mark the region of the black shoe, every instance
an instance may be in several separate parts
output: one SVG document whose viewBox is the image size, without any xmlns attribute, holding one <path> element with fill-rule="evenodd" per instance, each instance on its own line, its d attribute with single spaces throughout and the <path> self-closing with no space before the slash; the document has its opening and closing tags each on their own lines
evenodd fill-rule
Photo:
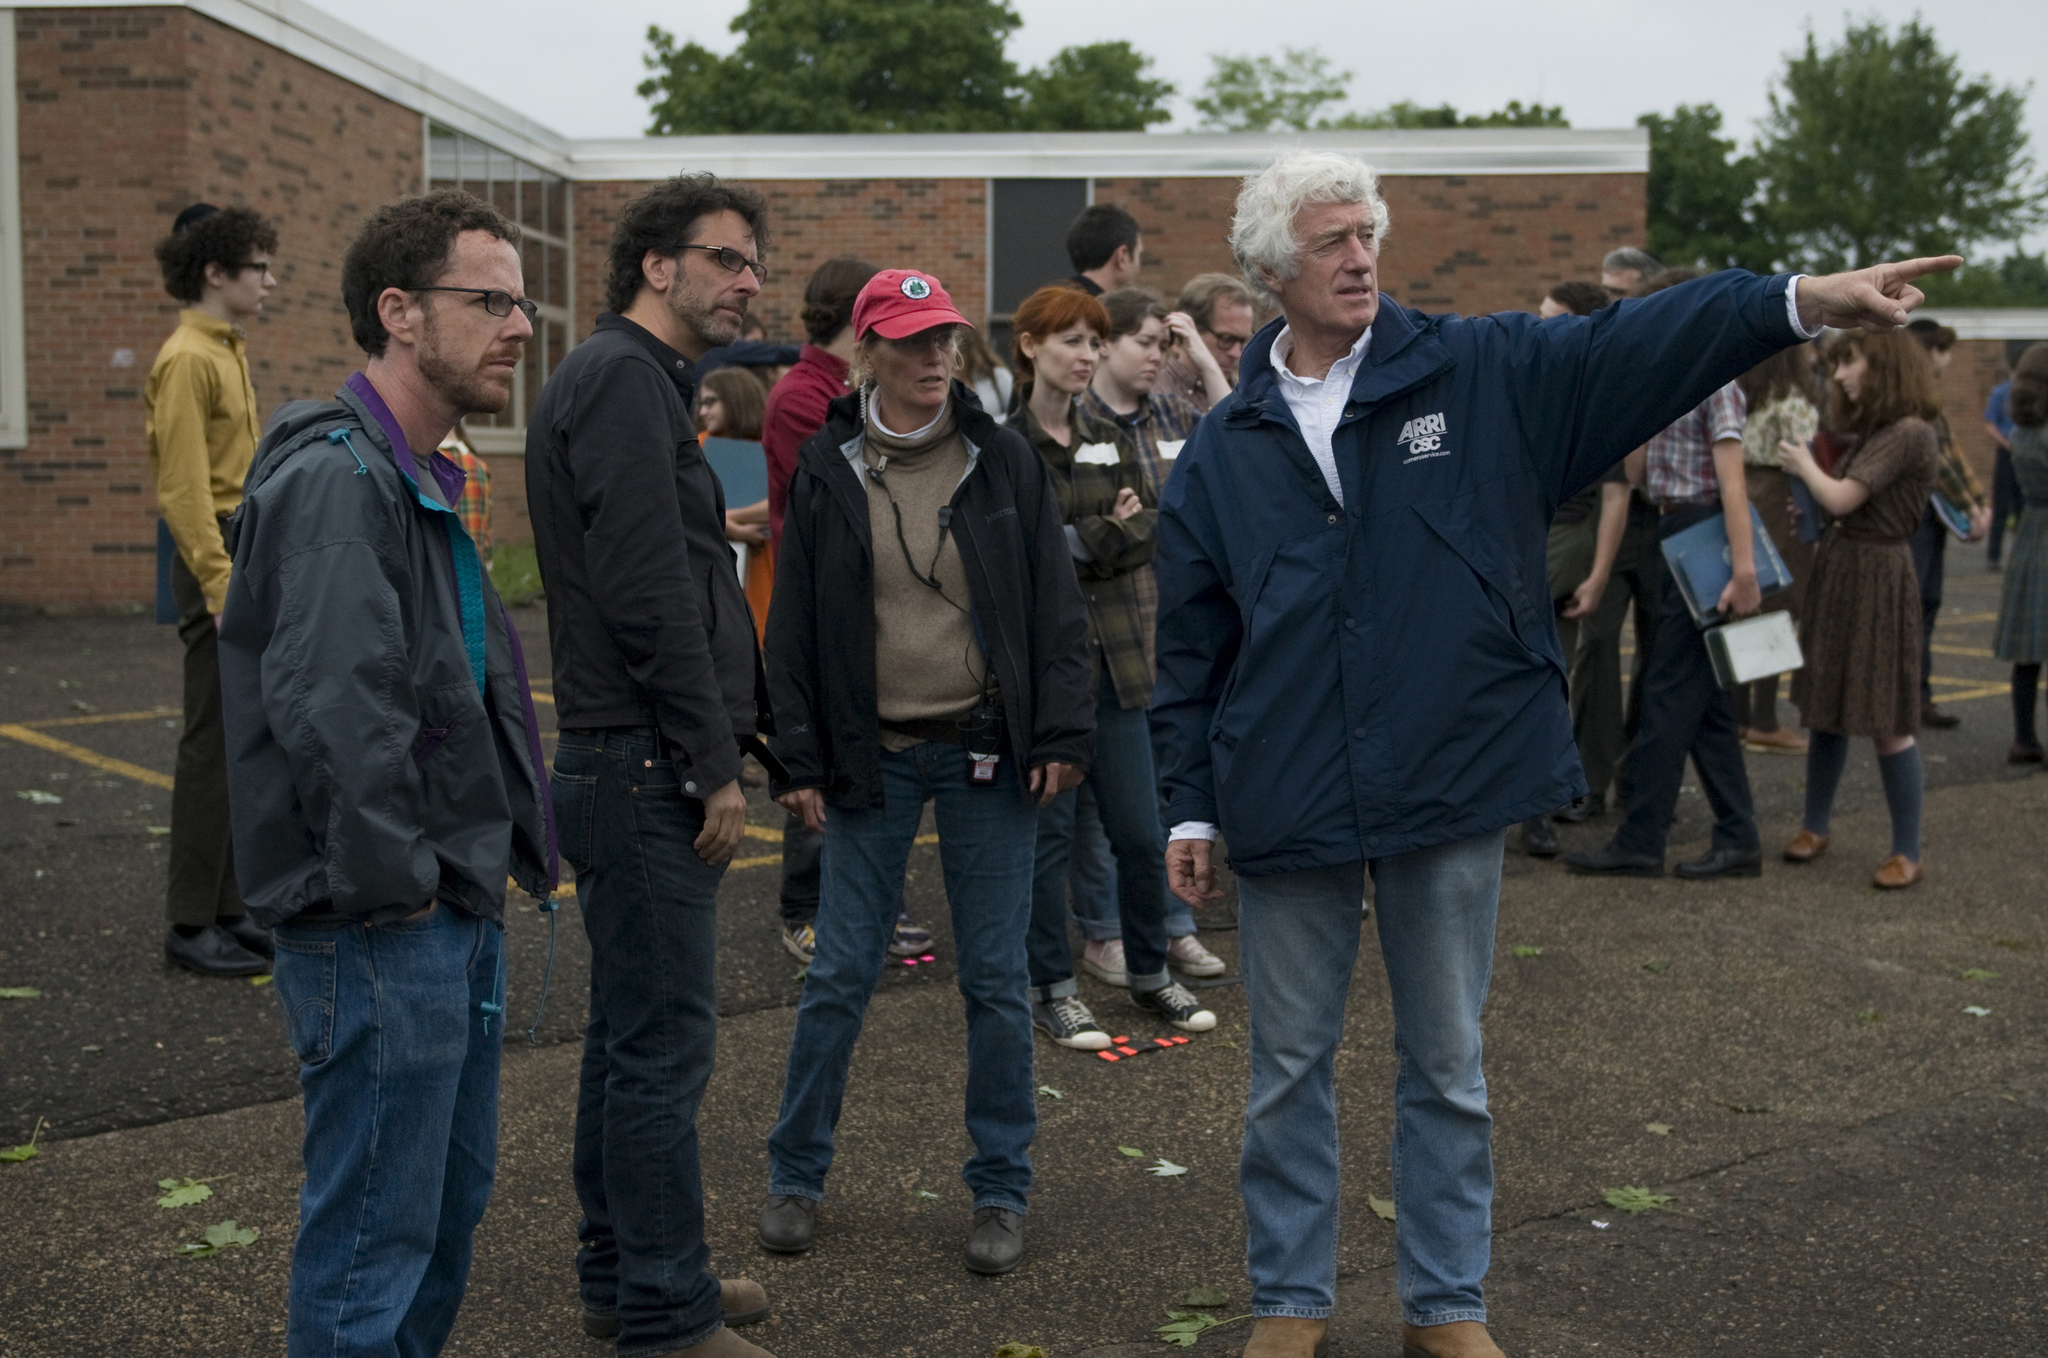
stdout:
<svg viewBox="0 0 2048 1358">
<path fill-rule="evenodd" d="M 1677 876 L 1691 880 L 1700 880 L 1718 877 L 1760 877 L 1762 873 L 1762 855 L 1759 849 L 1745 850 L 1723 847 L 1711 849 L 1699 858 L 1677 864 L 1674 870 Z"/>
<path fill-rule="evenodd" d="M 167 930 L 164 947 L 166 960 L 202 975 L 225 978 L 240 977 L 262 974 L 271 968 L 266 960 L 243 946 L 221 925 L 210 925 L 189 938 L 180 935 L 175 927 Z"/>
<path fill-rule="evenodd" d="M 1171 982 L 1162 988 L 1149 991 L 1131 991 L 1131 999 L 1136 1007 L 1165 1019 L 1175 1027 L 1191 1032 L 1206 1032 L 1216 1027 L 1217 1021 L 1215 1014 L 1201 1004 L 1178 982 Z"/>
<path fill-rule="evenodd" d="M 761 1218 L 757 1233 L 758 1243 L 772 1252 L 792 1254 L 805 1252 L 812 1248 L 818 1209 L 817 1200 L 794 1196 L 771 1195 Z"/>
<path fill-rule="evenodd" d="M 1962 723 L 1961 717 L 1938 708 L 1932 701 L 1923 704 L 1920 714 L 1920 721 L 1923 726 L 1938 729 L 1953 729 Z"/>
<path fill-rule="evenodd" d="M 1606 813 L 1605 794 L 1596 792 L 1580 798 L 1552 815 L 1553 821 L 1569 824 L 1585 823 Z"/>
<path fill-rule="evenodd" d="M 256 924 L 247 914 L 219 920 L 218 924 L 247 950 L 266 959 L 274 959 L 275 953 L 271 931 Z"/>
<path fill-rule="evenodd" d="M 1078 1050 L 1089 1051 L 1106 1050 L 1111 1044 L 1111 1037 L 1101 1028 L 1084 1002 L 1076 996 L 1068 996 L 1048 1001 L 1032 1003 L 1033 1027 L 1044 1032 L 1059 1045 Z"/>
<path fill-rule="evenodd" d="M 1583 875 L 1631 876 L 1652 878 L 1664 875 L 1664 864 L 1661 856 L 1638 855 L 1621 852 L 1609 845 L 1597 850 L 1565 854 L 1561 860 L 1570 872 Z"/>
<path fill-rule="evenodd" d="M 1020 1264 L 1024 1251 L 1023 1214 L 1000 1207 L 986 1207 L 974 1211 L 964 1252 L 964 1263 L 969 1270 L 983 1275 L 998 1275 L 1010 1272 Z"/>
<path fill-rule="evenodd" d="M 1560 844 L 1549 816 L 1539 815 L 1522 823 L 1520 840 L 1522 851 L 1529 856 L 1540 858 L 1554 858 L 1560 853 Z"/>
</svg>

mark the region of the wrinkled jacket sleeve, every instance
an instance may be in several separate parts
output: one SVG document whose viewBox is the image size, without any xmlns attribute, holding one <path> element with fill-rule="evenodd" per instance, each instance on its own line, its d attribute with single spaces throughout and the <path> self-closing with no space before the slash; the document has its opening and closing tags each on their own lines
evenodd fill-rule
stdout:
<svg viewBox="0 0 2048 1358">
<path fill-rule="evenodd" d="M 1802 341 L 1788 320 L 1785 295 L 1790 276 L 1759 277 L 1740 270 L 1728 270 L 1662 290 L 1644 299 L 1625 299 L 1588 317 L 1559 317 L 1545 322 L 1529 313 L 1512 312 L 1456 323 L 1474 327 L 1481 362 L 1488 370 L 1504 370 L 1522 438 L 1553 506 L 1597 480 L 1608 467 L 1769 355 Z"/>
<path fill-rule="evenodd" d="M 1086 770 L 1092 765 L 1094 722 L 1094 662 L 1089 650 L 1086 608 L 1072 564 L 1061 513 L 1049 471 L 1021 435 L 1014 435 L 1014 494 L 1026 528 L 1025 545 L 1035 558 L 1028 565 L 1034 608 L 1034 725 L 1031 760 L 1035 766 L 1058 761 Z"/>
<path fill-rule="evenodd" d="M 825 787 L 828 781 L 823 744 L 820 736 L 818 626 L 815 578 L 815 498 L 830 492 L 800 468 L 791 480 L 765 640 L 764 655 L 775 730 L 769 744 L 789 772 L 790 780 L 771 789 L 777 794 L 796 788 Z"/>
<path fill-rule="evenodd" d="M 564 456 L 574 478 L 589 591 L 601 622 L 654 709 L 662 733 L 688 756 L 689 766 L 714 789 L 740 777 L 741 757 L 709 644 L 685 540 L 672 434 L 660 414 L 673 398 L 665 376 L 646 363 L 623 359 L 607 363 L 582 378 L 573 423 L 563 436 Z"/>
<path fill-rule="evenodd" d="M 440 882 L 438 858 L 424 835 L 423 781 L 411 754 L 421 727 L 407 644 L 406 618 L 413 589 L 401 520 L 372 477 L 354 475 L 354 464 L 340 450 L 316 445 L 246 503 L 221 639 L 224 692 L 246 697 L 229 708 L 231 790 L 238 872 L 252 908 L 273 917 L 320 904 L 350 917 L 433 900 Z M 325 883 L 277 881 L 271 862 L 298 862 L 298 846 L 276 845 L 276 860 L 268 853 L 266 808 L 300 803 L 324 865 Z"/>
<path fill-rule="evenodd" d="M 1161 505 L 1156 569 L 1160 595 L 1156 635 L 1157 675 L 1150 713 L 1167 826 L 1193 820 L 1214 824 L 1219 820 L 1209 733 L 1242 640 L 1242 619 L 1230 586 L 1229 564 L 1214 513 L 1206 464 L 1218 457 L 1222 425 L 1213 412 L 1199 427 L 1182 454 Z"/>
</svg>

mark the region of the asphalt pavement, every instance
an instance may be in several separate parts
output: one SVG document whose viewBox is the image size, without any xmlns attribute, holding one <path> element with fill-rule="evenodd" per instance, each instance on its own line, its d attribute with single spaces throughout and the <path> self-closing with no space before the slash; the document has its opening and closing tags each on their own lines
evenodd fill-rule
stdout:
<svg viewBox="0 0 2048 1358">
<path fill-rule="evenodd" d="M 1887 850 L 1887 820 L 1867 745 L 1853 752 L 1829 856 L 1806 868 L 1770 862 L 1760 882 L 1603 881 L 1509 853 L 1487 1041 L 1499 1184 L 1489 1305 L 1510 1354 L 2039 1354 L 2048 1351 L 2042 1299 L 2048 1262 L 2048 1049 L 2043 1042 L 2045 780 L 2008 767 L 2004 669 L 1987 655 L 1997 581 L 1956 551 L 1936 659 L 1937 687 L 1964 725 L 1928 734 L 1927 882 L 1896 895 L 1866 885 Z M 42 1130 L 36 1158 L 0 1166 L 0 1222 L 16 1245 L 0 1278 L 0 1354 L 277 1353 L 298 1179 L 295 1068 L 268 988 L 166 971 L 160 958 L 163 838 L 178 696 L 176 639 L 139 617 L 0 618 L 1 985 L 41 995 L 0 1001 L 0 1147 Z M 982 1280 L 960 1269 L 963 1051 L 935 847 L 917 849 L 905 902 L 938 937 L 931 964 L 890 966 L 857 1055 L 817 1251 L 796 1260 L 763 1255 L 750 1241 L 800 978 L 773 931 L 781 814 L 756 796 L 752 829 L 721 897 L 721 1054 L 702 1122 L 715 1267 L 766 1282 L 777 1314 L 751 1336 L 780 1355 L 989 1355 L 1002 1343 L 1037 1345 L 1051 1358 L 1163 1352 L 1152 1331 L 1194 1286 L 1219 1287 L 1243 1311 L 1243 1225 L 1233 1182 L 1245 1085 L 1243 995 L 1229 984 L 1204 991 L 1222 1025 L 1175 1051 L 1113 1065 L 1042 1044 L 1030 1257 L 1008 1278 Z M 549 944 L 546 917 L 515 893 L 508 926 L 511 994 L 499 1190 L 478 1236 L 476 1273 L 450 1352 L 512 1355 L 603 1352 L 577 1330 L 568 1149 L 587 956 L 572 899 L 560 913 L 552 992 L 535 1047 L 526 1037 Z M 1376 948 L 1361 957 L 1339 1072 L 1346 1174 L 1337 1358 L 1398 1353 L 1392 1235 L 1369 1201 L 1386 1195 L 1390 1030 Z M 1767 848 L 1795 829 L 1804 761 L 1750 756 Z M 230 1216 L 259 1236 L 204 1260 L 175 1253 Z M 1156 1033 L 1115 993 L 1083 981 L 1103 1020 L 1142 1040 Z M 171 1210 L 153 1205 L 163 1177 L 213 1179 L 211 1201 Z M 1708 815 L 1696 789 L 1682 796 L 1673 857 L 1704 843 Z M 1230 1355 L 1242 1344 L 1243 1321 L 1203 1334 L 1194 1351 Z M 538 675 L 547 673 L 540 613 L 517 610 Z M 1563 830 L 1568 849 L 1602 840 L 1611 819 Z M 1220 927 L 1204 941 L 1234 961 L 1234 934 Z"/>
</svg>

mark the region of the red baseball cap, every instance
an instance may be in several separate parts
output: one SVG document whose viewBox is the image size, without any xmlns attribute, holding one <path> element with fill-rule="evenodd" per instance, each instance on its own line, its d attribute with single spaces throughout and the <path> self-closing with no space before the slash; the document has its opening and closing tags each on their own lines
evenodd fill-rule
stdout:
<svg viewBox="0 0 2048 1358">
<path fill-rule="evenodd" d="M 889 339 L 901 339 L 939 325 L 953 324 L 974 327 L 955 308 L 938 278 L 915 270 L 894 269 L 881 271 L 868 281 L 855 300 L 851 321 L 858 340 L 873 331 Z"/>
</svg>

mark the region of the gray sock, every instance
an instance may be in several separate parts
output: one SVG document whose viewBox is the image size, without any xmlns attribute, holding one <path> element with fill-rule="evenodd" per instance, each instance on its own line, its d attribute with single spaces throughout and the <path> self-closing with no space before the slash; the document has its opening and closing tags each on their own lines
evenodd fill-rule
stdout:
<svg viewBox="0 0 2048 1358">
<path fill-rule="evenodd" d="M 1924 778 L 1919 746 L 1915 745 L 1892 755 L 1879 757 L 1878 763 L 1893 829 L 1892 851 L 1918 863 L 1921 855 L 1921 837 L 1920 833 Z"/>
</svg>

